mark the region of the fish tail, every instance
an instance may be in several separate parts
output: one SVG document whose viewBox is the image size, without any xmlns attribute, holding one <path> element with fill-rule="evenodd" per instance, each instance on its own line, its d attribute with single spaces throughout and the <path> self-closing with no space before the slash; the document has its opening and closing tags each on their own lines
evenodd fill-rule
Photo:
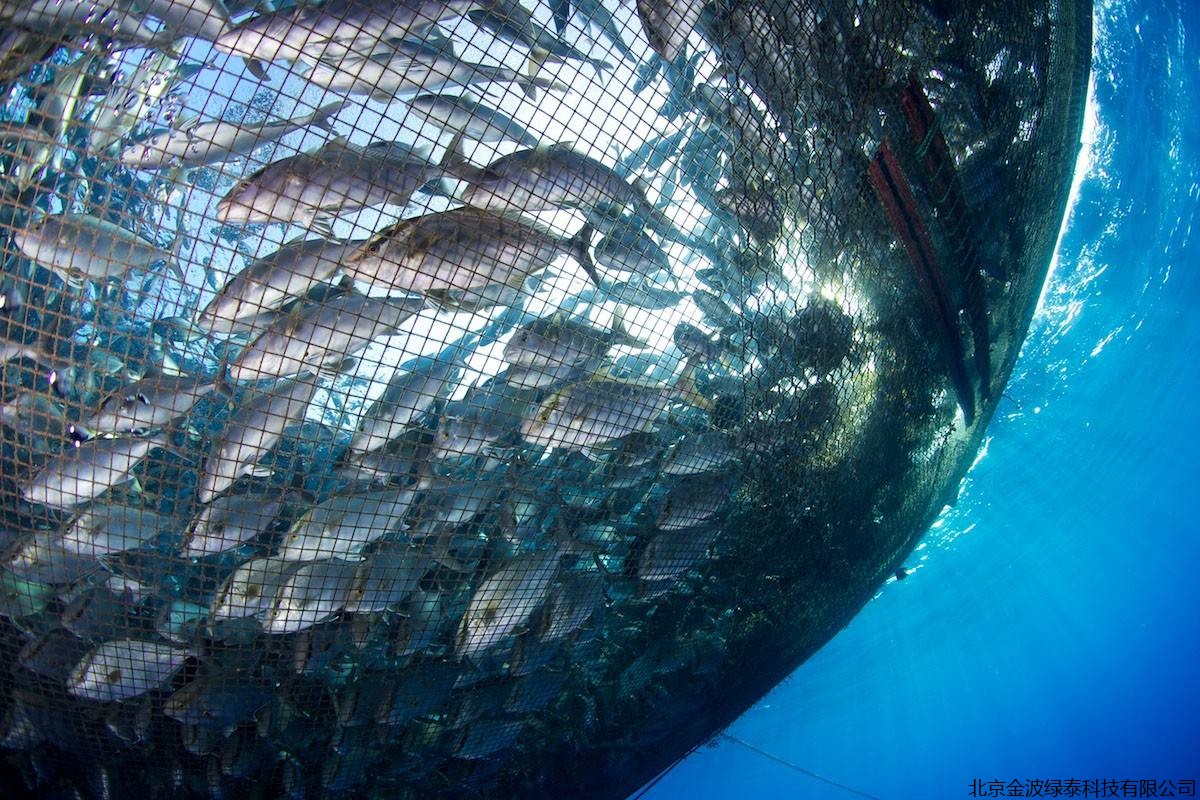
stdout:
<svg viewBox="0 0 1200 800">
<path fill-rule="evenodd" d="M 689 360 L 680 376 L 672 387 L 672 392 L 675 397 L 686 404 L 694 406 L 706 411 L 712 411 L 715 407 L 712 401 L 700 392 L 694 380 L 695 366 Z"/>
<path fill-rule="evenodd" d="M 623 346 L 638 349 L 645 349 L 650 346 L 648 342 L 633 335 L 626 327 L 624 318 L 626 306 L 618 304 L 614 311 L 611 332 L 611 343 L 615 346 Z"/>
<path fill-rule="evenodd" d="M 590 246 L 594 228 L 590 223 L 586 223 L 578 232 L 568 240 L 567 244 L 585 272 L 598 288 L 604 289 L 604 282 L 599 274 L 590 254 Z"/>
<path fill-rule="evenodd" d="M 336 132 L 332 126 L 331 118 L 341 111 L 347 105 L 347 101 L 341 100 L 323 106 L 316 109 L 311 115 L 309 119 L 309 124 L 313 126 L 332 133 Z"/>
</svg>

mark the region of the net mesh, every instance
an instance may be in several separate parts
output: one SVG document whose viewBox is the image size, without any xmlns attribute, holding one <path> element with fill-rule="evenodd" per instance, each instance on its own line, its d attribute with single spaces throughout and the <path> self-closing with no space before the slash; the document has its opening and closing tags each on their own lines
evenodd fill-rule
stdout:
<svg viewBox="0 0 1200 800">
<path fill-rule="evenodd" d="M 394 0 L 0 0 L 0 333 L 4 334 L 0 420 L 0 750 L 7 787 L 43 797 L 346 797 L 623 796 L 713 735 L 842 627 L 890 574 L 958 487 L 1011 370 L 1051 255 L 1078 141 L 1090 46 L 1088 4 L 882 0 L 642 1 Z"/>
</svg>

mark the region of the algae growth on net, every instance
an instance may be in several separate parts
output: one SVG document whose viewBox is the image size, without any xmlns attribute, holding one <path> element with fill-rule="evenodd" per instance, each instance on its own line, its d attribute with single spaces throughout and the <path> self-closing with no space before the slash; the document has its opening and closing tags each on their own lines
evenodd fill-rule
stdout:
<svg viewBox="0 0 1200 800">
<path fill-rule="evenodd" d="M 74 797 L 373 797 L 624 796 L 705 741 L 831 637 L 893 571 L 958 487 L 1015 360 L 1053 250 L 1078 140 L 1091 46 L 1088 3 L 808 2 L 437 1 L 5 0 L 0 6 L 0 328 L 4 332 L 0 501 L 0 752 L 8 786 Z"/>
</svg>

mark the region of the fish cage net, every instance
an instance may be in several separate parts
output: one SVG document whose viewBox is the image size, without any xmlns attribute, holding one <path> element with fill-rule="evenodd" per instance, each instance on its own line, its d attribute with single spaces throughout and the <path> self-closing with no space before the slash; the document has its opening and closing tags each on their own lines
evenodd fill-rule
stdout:
<svg viewBox="0 0 1200 800">
<path fill-rule="evenodd" d="M 833 635 L 899 567 L 973 460 L 1027 328 L 1058 230 L 1079 138 L 1090 48 L 1088 3 L 873 0 L 325 0 L 0 0 L 0 448 L 0 761 L 8 797 L 623 797 L 716 733 Z"/>
</svg>

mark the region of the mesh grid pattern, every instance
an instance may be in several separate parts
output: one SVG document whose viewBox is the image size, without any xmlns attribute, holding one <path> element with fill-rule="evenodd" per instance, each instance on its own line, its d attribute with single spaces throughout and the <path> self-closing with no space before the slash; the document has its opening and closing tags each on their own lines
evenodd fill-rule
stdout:
<svg viewBox="0 0 1200 800">
<path fill-rule="evenodd" d="M 0 378 L 0 750 L 9 784 L 44 797 L 369 797 L 622 796 L 711 735 L 833 635 L 892 571 L 959 484 L 1010 372 L 1050 257 L 1080 126 L 1091 27 L 1085 5 L 813 0 L 618 2 L 611 0 L 0 0 Z"/>
</svg>

